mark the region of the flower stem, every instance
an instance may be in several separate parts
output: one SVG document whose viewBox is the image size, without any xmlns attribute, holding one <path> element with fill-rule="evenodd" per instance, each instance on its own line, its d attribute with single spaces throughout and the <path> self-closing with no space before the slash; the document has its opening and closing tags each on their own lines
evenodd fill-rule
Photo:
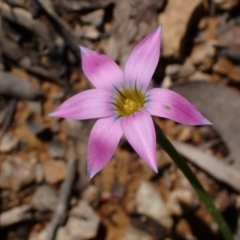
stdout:
<svg viewBox="0 0 240 240">
<path fill-rule="evenodd" d="M 215 221 L 218 225 L 220 230 L 224 236 L 225 240 L 234 240 L 233 236 L 229 227 L 224 219 L 221 214 L 215 206 L 211 198 L 205 190 L 188 165 L 184 159 L 182 158 L 174 147 L 164 134 L 159 126 L 155 125 L 157 137 L 157 141 L 159 144 L 167 153 L 184 174 L 187 179 L 188 179 L 192 186 L 194 188 L 202 202 L 203 202 Z"/>
</svg>

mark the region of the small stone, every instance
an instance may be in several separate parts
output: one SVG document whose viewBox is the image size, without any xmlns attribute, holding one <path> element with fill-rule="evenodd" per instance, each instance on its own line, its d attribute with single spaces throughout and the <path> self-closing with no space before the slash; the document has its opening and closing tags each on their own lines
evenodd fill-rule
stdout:
<svg viewBox="0 0 240 240">
<path fill-rule="evenodd" d="M 34 171 L 34 166 L 31 162 L 24 161 L 20 158 L 16 157 L 12 158 L 9 158 L 2 162 L 1 165 L 0 184 L 0 188 L 9 188 L 13 190 L 18 190 L 22 187 L 31 183 L 35 180 Z"/>
<path fill-rule="evenodd" d="M 35 232 L 34 230 L 34 232 L 30 234 L 29 240 L 46 240 L 47 234 L 47 228 L 44 228 L 43 230 L 39 232 Z"/>
<path fill-rule="evenodd" d="M 177 140 L 181 142 L 185 142 L 191 139 L 193 131 L 193 128 L 190 126 L 183 126 L 180 128 L 180 132 L 177 138 Z"/>
<path fill-rule="evenodd" d="M 204 71 L 205 71 L 209 70 L 212 66 L 214 62 L 214 58 L 216 51 L 214 44 L 215 44 L 214 42 L 210 41 L 195 45 L 192 52 L 192 53 L 190 57 L 190 61 L 196 66 L 197 66 L 199 70 Z"/>
<path fill-rule="evenodd" d="M 43 182 L 44 178 L 43 167 L 41 163 L 37 163 L 35 167 L 35 178 L 37 183 L 39 183 Z"/>
<path fill-rule="evenodd" d="M 29 109 L 30 109 L 30 111 L 39 115 L 43 114 L 42 113 L 42 103 L 39 101 L 29 101 L 31 100 L 27 101 Z"/>
<path fill-rule="evenodd" d="M 22 205 L 13 208 L 7 211 L 1 213 L 0 215 L 0 219 L 1 227 L 6 227 L 17 223 L 22 222 L 26 220 L 31 220 L 33 217 L 31 213 L 29 212 L 28 211 L 32 208 L 28 205 Z"/>
<path fill-rule="evenodd" d="M 153 240 L 153 239 L 148 233 L 144 232 L 132 227 L 131 227 L 127 230 L 126 235 L 120 240 Z"/>
<path fill-rule="evenodd" d="M 197 70 L 194 74 L 189 77 L 189 80 L 192 81 L 211 81 L 211 75 L 209 75 L 209 74 L 198 71 Z"/>
<path fill-rule="evenodd" d="M 81 16 L 81 20 L 86 23 L 91 24 L 97 27 L 101 25 L 103 21 L 104 14 L 104 10 L 103 9 L 100 9 L 96 10 L 88 14 L 84 15 Z"/>
<path fill-rule="evenodd" d="M 68 231 L 72 236 L 85 239 L 90 239 L 96 237 L 100 221 L 100 217 L 96 214 L 90 205 L 86 201 L 82 200 L 83 201 L 80 201 L 78 205 L 71 210 L 70 215 L 70 216 L 67 222 L 66 227 Z"/>
<path fill-rule="evenodd" d="M 166 68 L 166 75 L 171 76 L 169 77 L 174 77 L 174 76 L 178 75 L 179 72 L 181 68 L 181 65 L 179 64 L 169 64 Z"/>
<path fill-rule="evenodd" d="M 171 88 L 171 87 L 173 83 L 172 84 L 172 79 L 168 76 L 166 75 L 163 80 L 161 84 L 161 88 L 167 88 L 165 89 Z"/>
<path fill-rule="evenodd" d="M 66 145 L 59 141 L 55 140 L 50 143 L 49 148 L 48 150 L 49 154 L 52 158 L 63 159 L 65 158 L 66 150 L 67 150 Z"/>
<path fill-rule="evenodd" d="M 78 37 L 82 37 L 87 38 L 93 40 L 95 40 L 100 37 L 100 33 L 99 32 L 95 27 L 96 26 L 90 25 L 85 25 L 82 27 L 81 27 L 77 25 L 75 28 L 75 32 Z"/>
<path fill-rule="evenodd" d="M 186 78 L 190 76 L 194 73 L 196 69 L 192 62 L 190 58 L 187 58 L 181 67 L 179 73 L 179 78 Z"/>
<path fill-rule="evenodd" d="M 56 236 L 56 240 L 75 240 L 76 238 L 73 237 L 68 231 L 66 227 L 60 227 L 57 232 Z M 78 239 L 81 240 L 79 237 Z"/>
<path fill-rule="evenodd" d="M 172 226 L 173 222 L 166 208 L 166 205 L 160 194 L 157 191 L 149 182 L 144 181 L 143 180 L 137 190 L 136 197 L 136 204 L 137 212 L 145 215 L 151 217 L 157 221 L 162 225 L 168 228 Z"/>
<path fill-rule="evenodd" d="M 65 178 L 66 172 L 66 163 L 62 161 L 53 160 L 49 160 L 43 163 L 43 167 L 45 178 L 46 181 L 50 184 L 55 184 L 61 181 Z"/>
<path fill-rule="evenodd" d="M 96 197 L 99 193 L 99 189 L 94 185 L 89 185 L 85 190 L 84 188 L 82 195 L 82 199 L 85 200 L 90 203 L 94 202 L 96 199 Z"/>
<path fill-rule="evenodd" d="M 43 211 L 54 211 L 57 203 L 57 196 L 53 189 L 49 186 L 40 186 L 36 191 L 33 196 L 32 201 L 32 205 L 36 210 Z"/>
<path fill-rule="evenodd" d="M 19 142 L 19 139 L 11 133 L 9 132 L 7 133 L 5 133 L 2 137 L 0 141 L 0 152 L 6 153 L 11 151 L 15 149 L 17 146 Z"/>
<path fill-rule="evenodd" d="M 177 216 L 181 216 L 183 213 L 182 204 L 186 205 L 193 208 L 197 206 L 198 205 L 198 201 L 194 200 L 196 199 L 192 191 L 188 189 L 178 189 L 171 192 L 168 198 L 167 204 L 167 208 L 169 212 L 173 215 Z"/>
</svg>

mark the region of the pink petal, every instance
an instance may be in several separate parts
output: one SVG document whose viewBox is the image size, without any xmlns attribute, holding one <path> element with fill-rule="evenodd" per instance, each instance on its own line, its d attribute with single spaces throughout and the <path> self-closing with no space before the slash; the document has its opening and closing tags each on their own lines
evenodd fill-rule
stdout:
<svg viewBox="0 0 240 240">
<path fill-rule="evenodd" d="M 139 87 L 140 87 L 144 90 L 146 90 L 152 77 L 157 65 L 160 55 L 160 47 L 161 29 L 160 25 L 156 30 L 151 33 L 146 37 L 134 48 L 127 61 L 124 70 L 124 81 L 130 85 L 134 85 L 137 83 Z"/>
<path fill-rule="evenodd" d="M 156 172 L 159 170 L 157 170 L 156 157 L 156 136 L 153 122 L 151 117 L 147 110 L 148 109 L 143 108 L 142 109 L 134 114 L 128 116 L 124 118 L 122 118 L 121 125 L 124 133 L 127 139 L 131 145 L 143 160 Z"/>
<path fill-rule="evenodd" d="M 90 89 L 92 90 L 87 90 L 75 95 L 67 100 L 59 106 L 56 110 L 48 115 L 54 117 L 59 117 L 79 120 L 106 117 L 115 116 L 115 111 L 110 103 L 112 98 L 112 94 L 110 91 L 102 89 Z"/>
<path fill-rule="evenodd" d="M 114 86 L 119 85 L 123 78 L 123 74 L 122 71 L 116 63 L 110 58 L 105 55 L 103 55 L 89 49 L 82 47 L 80 47 L 81 51 L 82 65 L 83 71 L 86 76 L 96 88 L 103 88 L 111 90 Z"/>
<path fill-rule="evenodd" d="M 167 89 L 159 89 L 155 88 L 151 89 L 147 92 L 146 98 L 147 100 L 145 105 L 151 115 L 153 115 L 170 119 L 183 124 L 192 125 L 207 125 L 211 124 L 190 102 L 183 97 L 177 93 Z"/>
<path fill-rule="evenodd" d="M 91 178 L 107 164 L 113 155 L 115 151 L 120 139 L 122 135 L 122 131 L 119 119 L 109 118 L 98 119 L 92 130 L 89 138 L 88 151 L 88 174 L 90 178 Z"/>
</svg>

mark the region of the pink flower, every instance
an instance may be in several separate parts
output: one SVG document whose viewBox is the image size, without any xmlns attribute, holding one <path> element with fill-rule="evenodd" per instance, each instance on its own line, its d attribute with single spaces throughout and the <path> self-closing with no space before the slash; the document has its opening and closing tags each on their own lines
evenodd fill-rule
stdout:
<svg viewBox="0 0 240 240">
<path fill-rule="evenodd" d="M 80 120 L 98 118 L 92 130 L 89 138 L 88 153 L 88 172 L 90 179 L 107 164 L 113 155 L 123 133 L 131 145 L 143 160 L 157 173 L 156 154 L 156 135 L 153 122 L 151 115 L 167 118 L 183 124 L 194 125 L 212 124 L 204 117 L 184 98 L 180 95 L 170 90 L 158 88 L 147 89 L 158 62 L 160 55 L 161 26 L 158 28 L 141 41 L 134 49 L 130 55 L 123 71 L 119 67 L 113 60 L 106 56 L 81 46 L 82 67 L 85 74 L 90 81 L 95 87 L 95 89 L 87 90 L 75 95 L 66 101 L 48 116 L 67 118 Z"/>
</svg>

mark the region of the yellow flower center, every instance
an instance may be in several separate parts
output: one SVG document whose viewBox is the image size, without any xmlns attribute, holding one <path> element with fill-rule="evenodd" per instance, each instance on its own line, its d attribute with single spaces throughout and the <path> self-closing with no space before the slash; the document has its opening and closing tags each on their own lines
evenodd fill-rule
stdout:
<svg viewBox="0 0 240 240">
<path fill-rule="evenodd" d="M 136 112 L 142 108 L 144 106 L 145 96 L 139 89 L 133 88 L 128 87 L 127 89 L 126 87 L 120 90 L 117 90 L 116 95 L 115 101 L 113 103 L 117 112 L 118 115 L 122 117 L 124 117 L 132 114 Z"/>
</svg>

